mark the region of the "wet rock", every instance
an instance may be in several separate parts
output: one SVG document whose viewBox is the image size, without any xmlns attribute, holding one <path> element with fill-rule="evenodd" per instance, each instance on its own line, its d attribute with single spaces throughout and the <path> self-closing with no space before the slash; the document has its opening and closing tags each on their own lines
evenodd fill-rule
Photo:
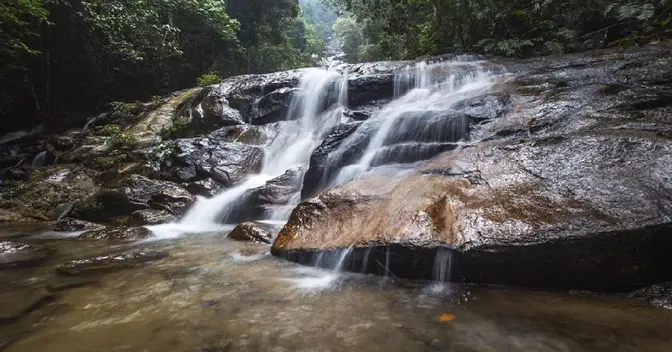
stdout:
<svg viewBox="0 0 672 352">
<path fill-rule="evenodd" d="M 227 237 L 237 241 L 246 241 L 260 243 L 265 243 L 269 244 L 273 242 L 274 230 L 272 226 L 266 224 L 254 222 L 246 222 L 237 226 Z"/>
<path fill-rule="evenodd" d="M 250 122 L 253 124 L 260 125 L 277 122 L 286 119 L 290 106 L 292 98 L 297 94 L 297 89 L 293 88 L 283 87 L 265 95 L 261 99 L 254 103 L 250 113 Z"/>
<path fill-rule="evenodd" d="M 355 121 L 362 121 L 366 120 L 370 117 L 370 113 L 366 111 L 362 110 L 347 110 L 344 112 L 344 116 L 351 119 Z"/>
<path fill-rule="evenodd" d="M 392 98 L 394 95 L 394 80 L 395 76 L 392 74 L 378 74 L 376 75 L 369 75 L 356 77 L 348 79 L 348 107 L 353 108 L 375 101 L 383 100 Z"/>
<path fill-rule="evenodd" d="M 191 181 L 197 178 L 211 178 L 227 187 L 232 187 L 244 180 L 248 174 L 259 172 L 263 158 L 263 149 L 239 143 L 229 143 L 216 141 L 209 138 L 194 138 L 177 140 L 177 148 L 178 152 L 176 159 L 181 172 L 176 175 L 184 181 Z"/>
<path fill-rule="evenodd" d="M 0 241 L 0 268 L 12 267 L 32 264 L 44 260 L 47 256 L 47 252 L 44 248 L 17 242 L 5 241 Z"/>
<path fill-rule="evenodd" d="M 153 233 L 145 227 L 112 227 L 99 230 L 88 231 L 76 238 L 83 240 L 99 240 L 120 241 L 129 242 L 142 240 L 153 237 Z"/>
<path fill-rule="evenodd" d="M 77 205 L 73 211 L 75 217 L 91 221 L 105 222 L 115 217 L 130 216 L 136 211 L 153 209 L 158 210 L 164 210 L 175 215 L 181 214 L 196 200 L 189 192 L 172 182 L 155 180 L 135 174 L 126 176 L 98 192 L 84 202 Z"/>
<path fill-rule="evenodd" d="M 329 190 L 299 205 L 273 244 L 272 253 L 304 264 L 315 260 L 316 256 L 348 253 L 344 268 L 435 280 L 435 267 L 450 268 L 448 277 L 455 281 L 601 291 L 628 291 L 653 284 L 672 281 L 671 265 L 672 197 L 672 139 L 666 137 L 672 128 L 668 118 L 671 86 L 669 48 L 663 45 L 637 49 L 529 60 L 520 76 L 501 88 L 508 93 L 517 90 L 506 104 L 506 96 L 488 95 L 455 106 L 470 118 L 491 120 L 469 129 L 467 139 L 478 142 L 431 159 L 410 175 L 372 175 Z M 369 119 L 342 143 L 346 143 L 372 120 Z M 397 131 L 400 139 L 413 131 Z M 315 182 L 310 170 L 305 179 Z M 385 268 L 374 263 L 389 263 Z"/>
<path fill-rule="evenodd" d="M 477 121 L 490 120 L 502 116 L 510 107 L 510 95 L 503 93 L 496 93 L 483 96 L 479 96 L 461 101 L 452 106 L 453 109 L 462 113 Z"/>
<path fill-rule="evenodd" d="M 173 126 L 179 110 L 185 102 L 191 100 L 200 93 L 200 87 L 188 90 L 174 92 L 156 102 L 151 103 L 153 106 L 137 116 L 138 121 L 128 128 L 127 134 L 135 137 L 140 143 L 147 144 L 154 140 L 164 132 Z M 215 129 L 211 127 L 210 130 Z"/>
<path fill-rule="evenodd" d="M 250 123 L 261 124 L 278 121 L 283 117 L 293 93 L 291 89 L 297 85 L 305 70 L 294 70 L 267 74 L 238 76 L 229 78 L 220 84 L 208 87 L 204 94 L 202 105 L 204 119 L 220 126 L 235 125 Z"/>
<path fill-rule="evenodd" d="M 173 222 L 177 218 L 172 214 L 165 210 L 153 210 L 138 210 L 133 213 L 132 218 L 134 223 L 141 226 L 146 225 L 155 225 Z"/>
<path fill-rule="evenodd" d="M 17 168 L 11 168 L 13 169 L 6 170 L 4 173 L 4 177 L 9 180 L 18 181 L 27 181 L 30 179 L 30 175 L 25 170 Z"/>
<path fill-rule="evenodd" d="M 360 138 L 353 138 L 357 143 L 351 143 L 352 147 L 346 149 L 341 153 L 335 153 L 347 138 L 356 132 L 362 122 L 350 122 L 352 123 L 340 124 L 333 129 L 322 142 L 320 146 L 314 150 L 311 156 L 309 168 L 304 176 L 301 194 L 303 199 L 314 195 L 323 185 L 323 181 L 330 179 L 329 171 L 337 171 L 341 167 L 353 162 L 359 157 L 368 142 L 368 138 L 362 134 Z"/>
<path fill-rule="evenodd" d="M 54 230 L 57 231 L 66 232 L 85 231 L 102 230 L 106 226 L 73 218 L 65 218 L 60 220 L 53 225 Z"/>
<path fill-rule="evenodd" d="M 302 168 L 297 168 L 289 170 L 280 176 L 267 182 L 264 186 L 251 190 L 248 195 L 250 204 L 254 214 L 263 215 L 267 210 L 271 210 L 273 206 L 284 205 L 288 204 L 294 195 L 300 191 L 303 172 Z"/>
<path fill-rule="evenodd" d="M 146 264 L 155 261 L 168 257 L 168 253 L 164 251 L 135 251 L 133 252 L 100 256 L 88 259 L 74 260 L 57 267 L 57 272 L 61 274 L 70 275 L 93 275 L 117 271 L 125 269 L 135 268 Z"/>
<path fill-rule="evenodd" d="M 655 306 L 667 309 L 672 309 L 672 282 L 668 282 L 640 289 L 630 294 L 629 297 L 647 302 Z"/>
<path fill-rule="evenodd" d="M 206 197 L 212 197 L 219 193 L 223 187 L 217 182 L 211 178 L 207 178 L 203 180 L 196 181 L 186 185 L 185 189 L 186 188 L 191 194 Z"/>
</svg>

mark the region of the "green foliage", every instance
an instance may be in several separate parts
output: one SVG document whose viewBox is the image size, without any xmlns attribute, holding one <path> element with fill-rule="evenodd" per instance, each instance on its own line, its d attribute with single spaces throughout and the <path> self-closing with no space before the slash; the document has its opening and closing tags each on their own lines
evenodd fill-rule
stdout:
<svg viewBox="0 0 672 352">
<path fill-rule="evenodd" d="M 189 119 L 185 117 L 177 117 L 171 126 L 160 132 L 160 136 L 162 140 L 167 140 L 181 138 L 187 137 L 186 136 L 189 124 Z"/>
<path fill-rule="evenodd" d="M 139 143 L 137 139 L 133 136 L 124 132 L 121 126 L 117 124 L 107 124 L 94 129 L 93 134 L 97 136 L 109 137 L 108 142 L 111 149 L 115 151 L 129 151 L 135 149 Z"/>
<path fill-rule="evenodd" d="M 176 152 L 176 144 L 172 141 L 164 141 L 153 147 L 151 151 L 147 156 L 148 161 L 147 164 L 151 169 L 157 172 L 166 167 L 171 167 L 173 162 L 174 156 Z"/>
<path fill-rule="evenodd" d="M 22 127 L 23 123 L 45 122 L 59 128 L 81 121 L 112 101 L 145 101 L 154 95 L 161 95 L 193 85 L 196 78 L 210 73 L 225 77 L 236 74 L 272 71 L 310 65 L 313 55 L 321 53 L 322 44 L 313 25 L 302 18 L 297 0 L 7 0 L 0 3 L 0 87 L 0 126 L 3 131 Z M 25 117 L 16 120 L 13 116 Z"/>
<path fill-rule="evenodd" d="M 215 73 L 208 73 L 198 77 L 196 82 L 198 87 L 205 87 L 211 85 L 217 84 L 222 82 L 223 79 L 217 74 Z"/>
<path fill-rule="evenodd" d="M 348 12 L 352 17 L 345 22 L 340 19 L 334 27 L 349 56 L 357 60 L 369 60 L 373 54 L 377 59 L 412 59 L 421 56 L 451 52 L 476 52 L 516 57 L 539 55 L 554 55 L 591 49 L 614 45 L 650 42 L 672 36 L 672 1 L 668 0 L 403 0 L 325 0 L 330 4 Z"/>
</svg>

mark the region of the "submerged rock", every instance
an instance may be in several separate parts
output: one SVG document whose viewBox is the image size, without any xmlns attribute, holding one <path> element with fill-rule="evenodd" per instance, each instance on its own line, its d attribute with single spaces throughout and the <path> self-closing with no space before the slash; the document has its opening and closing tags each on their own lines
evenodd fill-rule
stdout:
<svg viewBox="0 0 672 352">
<path fill-rule="evenodd" d="M 3 289 L 0 293 L 0 324 L 5 324 L 12 323 L 50 302 L 54 301 L 55 295 L 41 288 L 26 287 Z M 0 347 L 3 347 L 1 343 Z"/>
<path fill-rule="evenodd" d="M 3 268 L 27 265 L 44 260 L 47 256 L 47 252 L 44 248 L 17 242 L 5 241 L 0 241 L 0 269 Z"/>
<path fill-rule="evenodd" d="M 227 237 L 237 241 L 246 241 L 260 243 L 265 243 L 269 244 L 272 243 L 275 231 L 273 226 L 267 224 L 255 222 L 246 222 L 237 226 Z"/>
<path fill-rule="evenodd" d="M 103 240 L 131 242 L 138 241 L 150 238 L 154 235 L 152 232 L 146 228 L 142 227 L 114 227 L 98 230 L 88 231 L 76 238 L 83 240 Z"/>
<path fill-rule="evenodd" d="M 661 118 L 670 114 L 670 69 L 672 62 L 664 45 L 647 48 L 531 60 L 515 80 L 500 87 L 504 93 L 487 94 L 452 106 L 471 119 L 489 121 L 464 131 L 464 137 L 477 142 L 424 163 L 409 175 L 371 175 L 329 190 L 299 205 L 273 244 L 272 253 L 301 263 L 314 263 L 317 256 L 342 253 L 345 269 L 406 277 L 538 287 L 622 291 L 672 280 L 671 264 L 672 232 L 672 156 L 671 121 Z M 415 130 L 392 130 L 401 141 L 414 134 Z M 310 170 L 305 179 L 315 182 Z M 620 89 L 608 89 L 618 82 Z"/>
<path fill-rule="evenodd" d="M 61 274 L 72 275 L 91 275 L 116 271 L 120 270 L 133 268 L 168 257 L 168 253 L 164 251 L 135 251 L 133 252 L 100 256 L 88 259 L 74 260 L 57 267 L 57 272 Z"/>
</svg>

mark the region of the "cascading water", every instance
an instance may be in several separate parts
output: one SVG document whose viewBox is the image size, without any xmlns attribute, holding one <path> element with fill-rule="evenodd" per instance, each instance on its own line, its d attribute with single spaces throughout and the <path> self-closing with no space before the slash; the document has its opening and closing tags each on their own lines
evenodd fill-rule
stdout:
<svg viewBox="0 0 672 352">
<path fill-rule="evenodd" d="M 394 99 L 361 125 L 328 156 L 326 172 L 321 183 L 321 188 L 336 186 L 360 177 L 367 172 L 380 171 L 384 165 L 411 165 L 457 147 L 468 134 L 470 121 L 468 116 L 452 109 L 455 104 L 463 100 L 483 94 L 492 88 L 499 73 L 491 69 L 488 62 L 465 58 L 428 64 L 423 62 L 407 68 L 394 77 Z M 220 223 L 239 208 L 247 206 L 246 198 L 250 190 L 263 186 L 269 181 L 293 170 L 297 170 L 302 178 L 309 164 L 312 152 L 321 144 L 327 133 L 342 121 L 347 103 L 347 77 L 331 70 L 312 69 L 302 77 L 297 93 L 290 105 L 287 118 L 297 122 L 296 128 L 284 129 L 264 147 L 265 157 L 260 173 L 248 177 L 245 182 L 210 199 L 201 198 L 178 223 L 149 227 L 161 237 L 170 237 L 192 232 L 215 232 L 223 227 Z M 350 266 L 349 259 L 356 251 L 354 246 L 318 254 L 313 261 L 314 266 L 340 271 Z M 436 254 L 434 275 L 435 281 L 444 282 L 450 281 L 451 259 L 449 250 L 439 249 Z M 301 199 L 300 190 L 290 198 L 289 204 L 267 212 L 264 221 L 284 222 Z M 391 251 L 389 247 L 385 249 L 384 267 L 385 276 L 390 275 Z M 363 257 L 362 270 L 366 271 L 371 250 L 370 246 Z M 354 162 L 343 163 L 341 159 L 345 155 L 356 155 Z"/>
<path fill-rule="evenodd" d="M 369 129 L 373 131 L 367 146 L 357 162 L 341 168 L 332 180 L 323 180 L 323 185 L 336 186 L 357 178 L 375 166 L 392 163 L 407 163 L 426 159 L 441 152 L 455 148 L 468 132 L 468 123 L 466 116 L 454 113 L 450 108 L 457 102 L 485 93 L 495 84 L 494 78 L 496 73 L 489 69 L 487 61 L 475 61 L 456 60 L 429 64 L 422 62 L 408 68 L 395 77 L 394 88 L 395 99 L 365 123 L 362 129 Z M 340 153 L 346 152 L 351 146 L 346 140 L 332 158 L 337 159 Z"/>
<path fill-rule="evenodd" d="M 256 188 L 294 168 L 304 168 L 308 165 L 312 151 L 320 144 L 326 132 L 341 121 L 342 113 L 347 97 L 347 77 L 336 72 L 318 69 L 312 69 L 302 77 L 297 95 L 292 99 L 287 119 L 298 119 L 298 128 L 280 134 L 264 147 L 265 156 L 260 174 L 250 176 L 242 184 L 227 190 L 212 198 L 199 197 L 197 201 L 178 223 L 147 227 L 161 238 L 175 237 L 186 233 L 212 232 L 220 230 L 224 227 L 219 221 L 241 205 L 241 199 L 252 189 Z M 268 215 L 269 220 L 286 220 L 291 212 L 290 205 Z M 300 200 L 300 192 L 291 199 L 295 206 Z"/>
</svg>

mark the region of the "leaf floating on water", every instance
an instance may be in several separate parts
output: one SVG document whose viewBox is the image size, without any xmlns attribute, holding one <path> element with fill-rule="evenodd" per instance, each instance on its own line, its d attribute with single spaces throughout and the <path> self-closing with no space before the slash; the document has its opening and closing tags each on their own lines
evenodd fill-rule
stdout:
<svg viewBox="0 0 672 352">
<path fill-rule="evenodd" d="M 455 315 L 447 313 L 444 313 L 440 315 L 438 319 L 441 322 L 447 322 L 452 321 L 455 319 Z"/>
</svg>

